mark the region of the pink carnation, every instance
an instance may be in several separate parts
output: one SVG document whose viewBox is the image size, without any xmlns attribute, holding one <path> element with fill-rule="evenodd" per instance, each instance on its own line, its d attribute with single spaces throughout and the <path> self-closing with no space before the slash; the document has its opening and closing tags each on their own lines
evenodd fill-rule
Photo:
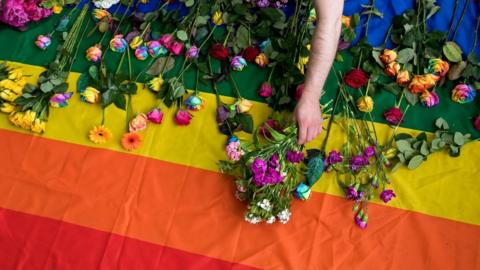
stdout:
<svg viewBox="0 0 480 270">
<path fill-rule="evenodd" d="M 45 9 L 38 6 L 38 1 L 28 1 L 24 3 L 24 7 L 25 11 L 28 15 L 30 20 L 33 21 L 38 21 L 51 15 L 53 11 L 49 9 Z"/>
<path fill-rule="evenodd" d="M 2 8 L 0 16 L 0 20 L 5 23 L 18 28 L 23 27 L 27 24 L 26 23 L 30 21 L 29 17 L 23 5 L 24 3 L 23 1 L 7 0 L 4 4 Z"/>
</svg>

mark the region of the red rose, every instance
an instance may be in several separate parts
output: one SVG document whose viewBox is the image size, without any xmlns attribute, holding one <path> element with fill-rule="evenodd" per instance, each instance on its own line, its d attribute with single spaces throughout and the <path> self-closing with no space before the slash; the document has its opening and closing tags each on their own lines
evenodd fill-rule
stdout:
<svg viewBox="0 0 480 270">
<path fill-rule="evenodd" d="M 295 100 L 298 101 L 299 101 L 304 91 L 304 84 L 301 84 L 297 86 L 295 94 Z"/>
<path fill-rule="evenodd" d="M 228 58 L 229 53 L 228 50 L 223 44 L 217 43 L 218 44 L 214 44 L 209 50 L 209 53 L 212 57 L 221 61 L 226 61 Z"/>
<path fill-rule="evenodd" d="M 250 47 L 245 48 L 242 53 L 242 57 L 247 61 L 250 62 L 254 62 L 256 57 L 260 54 L 260 50 L 258 47 L 254 46 L 250 46 Z"/>
<path fill-rule="evenodd" d="M 345 74 L 344 79 L 345 83 L 349 86 L 357 89 L 365 85 L 368 81 L 368 76 L 363 70 L 359 69 L 353 69 L 349 71 L 349 72 Z"/>
<path fill-rule="evenodd" d="M 401 110 L 399 108 L 393 107 L 384 113 L 383 115 L 387 122 L 393 125 L 397 125 L 403 122 L 403 114 Z"/>
<path fill-rule="evenodd" d="M 477 116 L 474 120 L 474 126 L 477 131 L 480 131 L 480 116 Z"/>
</svg>

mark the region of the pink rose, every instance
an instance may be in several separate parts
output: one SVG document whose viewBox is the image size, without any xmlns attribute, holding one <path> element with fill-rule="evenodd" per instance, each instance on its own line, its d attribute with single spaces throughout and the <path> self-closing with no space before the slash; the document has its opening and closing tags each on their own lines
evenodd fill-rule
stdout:
<svg viewBox="0 0 480 270">
<path fill-rule="evenodd" d="M 304 84 L 300 84 L 296 89 L 295 96 L 295 100 L 298 101 L 299 101 L 304 91 Z"/>
<path fill-rule="evenodd" d="M 25 26 L 28 21 L 29 23 L 29 17 L 25 10 L 23 6 L 23 1 L 8 0 L 4 3 L 2 11 L 1 12 L 0 20 L 5 23 L 18 28 L 23 27 Z"/>
<path fill-rule="evenodd" d="M 478 117 L 474 118 L 474 126 L 477 131 L 480 131 L 480 116 L 476 116 Z"/>
<path fill-rule="evenodd" d="M 156 124 L 160 124 L 162 122 L 163 116 L 163 112 L 160 110 L 156 108 L 152 110 L 147 114 L 147 116 L 148 120 Z"/>
<path fill-rule="evenodd" d="M 269 82 L 264 82 L 258 90 L 257 92 L 259 96 L 266 98 L 270 97 L 272 95 L 273 91 L 272 87 Z"/>
<path fill-rule="evenodd" d="M 161 36 L 159 40 L 160 44 L 166 48 L 169 49 L 171 45 L 174 40 L 173 35 L 169 34 L 165 34 Z"/>
<path fill-rule="evenodd" d="M 383 115 L 387 122 L 393 125 L 397 125 L 403 122 L 403 112 L 398 108 L 394 107 L 385 112 L 384 113 Z"/>
<path fill-rule="evenodd" d="M 129 132 L 131 133 L 138 132 L 144 130 L 147 126 L 147 117 L 145 114 L 141 113 L 142 114 L 139 114 L 134 118 L 130 121 L 129 126 Z"/>
<path fill-rule="evenodd" d="M 170 52 L 177 56 L 181 54 L 183 50 L 184 46 L 183 43 L 181 43 L 176 41 L 172 43 L 169 48 Z"/>
<path fill-rule="evenodd" d="M 187 111 L 181 109 L 179 110 L 178 110 L 175 116 L 175 121 L 178 125 L 183 126 L 189 125 L 192 118 L 192 115 Z"/>
</svg>

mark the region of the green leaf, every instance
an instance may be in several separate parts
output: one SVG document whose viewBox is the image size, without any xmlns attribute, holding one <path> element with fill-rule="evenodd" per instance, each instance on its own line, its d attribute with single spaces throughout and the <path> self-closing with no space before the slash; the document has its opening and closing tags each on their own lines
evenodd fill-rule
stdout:
<svg viewBox="0 0 480 270">
<path fill-rule="evenodd" d="M 460 132 L 456 132 L 455 131 L 453 140 L 456 145 L 461 146 L 465 144 L 465 140 L 463 134 L 460 133 Z"/>
<path fill-rule="evenodd" d="M 411 93 L 408 89 L 404 89 L 403 93 L 408 103 L 413 106 L 417 104 L 419 100 L 418 95 Z"/>
<path fill-rule="evenodd" d="M 448 41 L 443 47 L 443 49 L 442 49 L 445 56 L 450 62 L 452 62 L 456 63 L 462 61 L 462 51 L 460 47 L 454 42 L 452 41 Z"/>
<path fill-rule="evenodd" d="M 446 120 L 440 117 L 441 118 L 438 118 L 435 122 L 436 127 L 439 129 L 448 130 L 449 128 L 449 126 Z"/>
<path fill-rule="evenodd" d="M 116 93 L 113 97 L 113 102 L 117 108 L 124 110 L 125 110 L 126 106 L 126 99 L 124 95 Z"/>
<path fill-rule="evenodd" d="M 242 25 L 238 27 L 236 35 L 235 44 L 239 49 L 243 49 L 248 47 L 250 45 L 249 42 L 249 30 L 244 26 Z"/>
<path fill-rule="evenodd" d="M 188 40 L 188 36 L 186 32 L 184 30 L 181 30 L 177 31 L 176 35 L 179 40 L 184 41 L 184 42 Z"/>
<path fill-rule="evenodd" d="M 246 113 L 240 113 L 242 114 L 237 114 L 237 118 L 239 122 L 242 126 L 243 131 L 244 131 L 251 134 L 253 133 L 253 119 L 251 115 Z"/>
<path fill-rule="evenodd" d="M 83 93 L 81 92 L 85 91 L 85 90 L 89 83 L 90 79 L 89 74 L 87 73 L 82 73 L 77 81 L 77 92 L 79 93 Z"/>
<path fill-rule="evenodd" d="M 415 56 L 416 55 L 414 50 L 411 48 L 407 48 L 400 50 L 397 55 L 397 62 L 398 62 L 402 64 L 406 64 L 412 60 Z"/>
<path fill-rule="evenodd" d="M 387 91 L 388 91 L 396 96 L 398 96 L 402 91 L 402 90 L 399 85 L 395 82 L 394 82 L 384 85 L 384 89 Z"/>
<path fill-rule="evenodd" d="M 68 83 L 63 83 L 59 85 L 58 85 L 53 88 L 53 92 L 56 93 L 65 93 L 67 91 L 68 87 Z"/>
<path fill-rule="evenodd" d="M 421 155 L 417 155 L 413 157 L 408 161 L 408 169 L 413 170 L 417 168 L 423 163 L 424 159 L 425 158 Z"/>
<path fill-rule="evenodd" d="M 372 50 L 372 56 L 375 60 L 380 66 L 380 67 L 384 68 L 384 65 L 380 58 L 381 52 L 378 50 Z"/>
<path fill-rule="evenodd" d="M 98 80 L 98 67 L 94 65 L 93 65 L 89 67 L 88 72 L 90 76 L 93 80 Z"/>
<path fill-rule="evenodd" d="M 428 156 L 430 153 L 429 148 L 428 150 L 428 145 L 426 141 L 423 141 L 420 149 L 420 153 L 424 156 Z"/>
<path fill-rule="evenodd" d="M 40 84 L 40 90 L 45 93 L 47 93 L 53 90 L 54 87 L 52 83 L 48 81 L 47 82 Z"/>
<path fill-rule="evenodd" d="M 467 62 L 465 61 L 461 61 L 457 63 L 456 63 L 450 67 L 448 74 L 448 79 L 452 81 L 454 81 L 462 77 L 464 71 L 467 66 Z"/>
<path fill-rule="evenodd" d="M 147 74 L 154 76 L 159 76 L 162 71 L 163 68 L 163 74 L 164 74 L 172 69 L 175 65 L 175 59 L 172 57 L 160 57 L 152 64 L 147 72 Z"/>
<path fill-rule="evenodd" d="M 400 140 L 396 141 L 396 143 L 398 151 L 403 152 L 401 153 L 408 151 L 408 150 L 412 150 L 411 144 L 408 141 L 404 140 Z"/>
</svg>

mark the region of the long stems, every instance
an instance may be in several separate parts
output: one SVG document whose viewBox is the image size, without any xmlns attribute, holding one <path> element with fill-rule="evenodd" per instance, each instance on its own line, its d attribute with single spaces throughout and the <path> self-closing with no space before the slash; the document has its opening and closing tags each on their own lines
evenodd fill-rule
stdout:
<svg viewBox="0 0 480 270">
<path fill-rule="evenodd" d="M 477 43 L 478 36 L 478 32 L 480 24 L 480 14 L 477 18 L 477 22 L 474 35 L 475 35 L 474 38 L 474 42 L 471 50 L 470 53 L 474 51 L 476 47 Z"/>
<path fill-rule="evenodd" d="M 449 24 L 449 28 L 447 34 L 447 39 L 448 41 L 448 36 L 449 36 L 452 29 L 455 18 L 456 12 L 458 8 L 459 0 L 455 0 L 455 2 L 453 10 L 451 19 Z M 469 0 L 465 0 L 467 1 Z"/>
<path fill-rule="evenodd" d="M 369 24 L 372 14 L 372 13 L 371 11 L 368 15 L 366 23 L 365 37 L 367 40 L 368 42 L 368 34 L 369 28 Z M 375 5 L 375 0 L 371 0 L 371 9 L 373 9 Z"/>
<path fill-rule="evenodd" d="M 461 16 L 455 28 L 454 33 L 452 39 L 453 40 L 455 40 L 458 30 L 463 21 L 465 15 L 468 7 L 470 3 L 469 0 L 465 0 L 465 3 L 462 11 Z"/>
</svg>

